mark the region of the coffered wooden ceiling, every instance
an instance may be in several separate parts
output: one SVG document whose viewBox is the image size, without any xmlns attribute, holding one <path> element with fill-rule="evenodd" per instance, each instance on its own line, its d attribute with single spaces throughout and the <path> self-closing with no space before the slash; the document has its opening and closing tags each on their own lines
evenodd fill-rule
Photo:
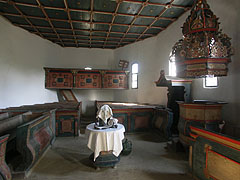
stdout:
<svg viewBox="0 0 240 180">
<path fill-rule="evenodd" d="M 155 36 L 164 30 L 180 16 L 185 12 L 190 9 L 194 1 L 195 0 L 13 0 L 0 0 L 0 14 L 6 18 L 15 25 L 25 29 L 30 32 L 56 43 L 63 47 L 75 47 L 98 48 L 102 48 L 113 49 L 151 37 Z"/>
</svg>

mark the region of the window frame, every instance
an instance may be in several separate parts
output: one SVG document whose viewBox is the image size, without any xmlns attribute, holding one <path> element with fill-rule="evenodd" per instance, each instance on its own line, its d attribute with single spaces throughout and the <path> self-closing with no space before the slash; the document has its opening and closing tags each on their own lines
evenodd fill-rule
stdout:
<svg viewBox="0 0 240 180">
<path fill-rule="evenodd" d="M 219 78 L 218 77 L 214 77 L 216 78 L 216 84 L 218 85 L 214 86 L 216 85 L 207 85 L 207 78 L 214 78 L 210 76 L 207 76 L 203 78 L 203 87 L 207 89 L 218 88 L 219 86 Z"/>
<path fill-rule="evenodd" d="M 139 80 L 138 82 L 139 77 L 138 79 L 139 69 L 139 63 L 137 62 L 133 62 L 131 65 L 131 89 L 138 89 L 139 83 L 138 85 Z M 136 87 L 133 87 L 133 75 L 136 75 L 137 78 L 136 83 Z M 136 64 L 137 64 L 138 67 L 137 72 L 138 73 L 133 73 L 133 65 Z"/>
</svg>

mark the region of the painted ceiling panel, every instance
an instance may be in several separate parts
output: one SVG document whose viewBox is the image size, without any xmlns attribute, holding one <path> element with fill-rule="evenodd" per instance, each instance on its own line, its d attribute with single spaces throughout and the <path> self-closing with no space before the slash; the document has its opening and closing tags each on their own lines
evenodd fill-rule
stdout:
<svg viewBox="0 0 240 180">
<path fill-rule="evenodd" d="M 160 12 L 165 8 L 163 6 L 159 6 L 149 5 L 145 7 L 144 8 L 141 13 L 141 15 L 154 16 L 156 16 L 160 14 Z"/>
<path fill-rule="evenodd" d="M 0 12 L 8 13 L 19 14 L 21 14 L 11 5 L 6 3 L 0 2 Z"/>
<path fill-rule="evenodd" d="M 47 9 L 45 10 L 49 18 L 58 19 L 68 20 L 68 17 L 67 12 L 66 12 L 62 10 L 55 10 Z M 39 10 L 41 11 L 40 8 Z"/>
<path fill-rule="evenodd" d="M 45 6 L 55 7 L 64 8 L 65 7 L 64 2 L 64 0 L 39 0 L 42 5 Z"/>
<path fill-rule="evenodd" d="M 112 27 L 112 31 L 115 32 L 126 32 L 126 31 L 128 28 L 128 26 L 123 26 L 115 25 L 113 26 Z"/>
<path fill-rule="evenodd" d="M 184 9 L 176 8 L 172 8 L 174 7 L 167 9 L 166 11 L 162 16 L 162 17 L 175 18 L 179 17 L 180 15 L 184 13 Z"/>
<path fill-rule="evenodd" d="M 17 24 L 21 25 L 19 24 L 24 25 L 29 25 L 29 24 L 25 19 L 21 17 L 17 17 L 16 15 L 16 17 L 5 15 L 4 17 L 8 19 L 10 21 L 15 24 Z"/>
<path fill-rule="evenodd" d="M 193 4 L 194 0 L 110 0 L 0 0 L 0 14 L 6 18 L 15 25 L 58 44 L 63 47 L 71 47 L 106 48 L 113 49 L 151 37 L 155 36 L 165 29 L 181 15 L 185 12 L 190 9 Z"/>
<path fill-rule="evenodd" d="M 159 20 L 157 20 L 153 25 L 153 26 L 157 26 L 160 27 L 165 28 L 169 25 L 171 25 L 169 24 L 173 21 L 161 19 Z"/>
<path fill-rule="evenodd" d="M 137 4 L 126 2 L 122 2 L 124 3 L 121 3 L 119 8 L 118 13 L 129 14 L 137 14 L 137 13 L 141 7 L 141 4 Z"/>
<path fill-rule="evenodd" d="M 155 19 L 149 18 L 137 18 L 135 22 L 133 23 L 136 25 L 150 25 L 154 20 Z"/>
<path fill-rule="evenodd" d="M 90 10 L 90 0 L 69 0 L 67 1 L 68 3 L 69 8 L 75 9 Z"/>
<path fill-rule="evenodd" d="M 131 23 L 134 18 L 133 16 L 123 16 L 117 15 L 119 16 L 116 16 L 114 23 L 121 24 L 131 24 Z"/>
<path fill-rule="evenodd" d="M 90 20 L 90 14 L 86 12 L 81 12 L 71 11 L 70 13 L 72 21 L 73 20 L 88 21 Z"/>
</svg>

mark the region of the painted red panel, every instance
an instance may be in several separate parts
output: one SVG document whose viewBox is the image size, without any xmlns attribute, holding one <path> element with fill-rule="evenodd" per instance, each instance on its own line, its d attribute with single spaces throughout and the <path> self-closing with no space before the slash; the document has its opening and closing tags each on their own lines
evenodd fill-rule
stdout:
<svg viewBox="0 0 240 180">
<path fill-rule="evenodd" d="M 101 88 L 101 76 L 100 71 L 78 71 L 78 72 L 75 77 L 75 87 L 78 88 Z"/>
</svg>

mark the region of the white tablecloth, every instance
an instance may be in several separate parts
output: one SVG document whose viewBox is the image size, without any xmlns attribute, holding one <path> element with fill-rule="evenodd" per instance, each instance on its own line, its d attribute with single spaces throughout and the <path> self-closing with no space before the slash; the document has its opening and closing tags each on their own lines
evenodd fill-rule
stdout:
<svg viewBox="0 0 240 180">
<path fill-rule="evenodd" d="M 101 151 L 110 151 L 112 150 L 114 155 L 118 157 L 122 150 L 123 149 L 122 144 L 122 140 L 124 139 L 124 135 L 125 129 L 123 125 L 120 124 L 119 123 L 117 128 L 112 128 L 100 130 L 94 129 L 94 123 L 90 124 L 86 127 L 86 134 L 88 137 L 88 148 L 92 150 L 94 153 L 94 162 L 99 155 Z"/>
</svg>

